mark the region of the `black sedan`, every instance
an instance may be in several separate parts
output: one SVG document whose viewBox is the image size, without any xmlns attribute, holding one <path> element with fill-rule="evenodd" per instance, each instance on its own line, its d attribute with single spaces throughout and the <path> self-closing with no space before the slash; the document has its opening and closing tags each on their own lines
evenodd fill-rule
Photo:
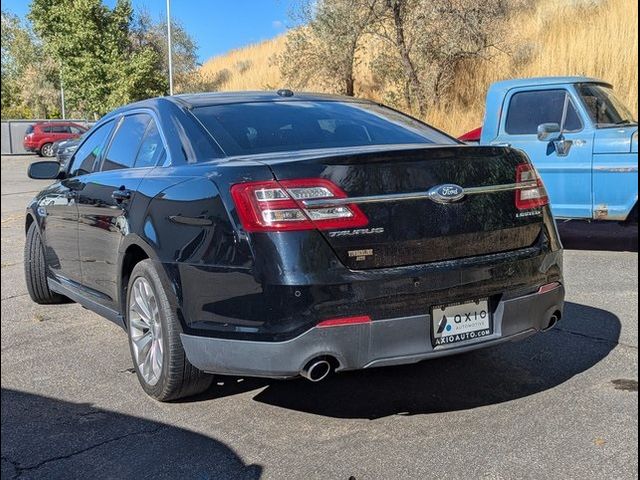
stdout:
<svg viewBox="0 0 640 480">
<path fill-rule="evenodd" d="M 279 378 L 302 376 L 317 382 L 331 372 L 417 362 L 515 340 L 552 327 L 562 316 L 564 295 L 561 248 L 543 184 L 524 153 L 509 148 L 468 146 L 400 112 L 363 100 L 280 91 L 275 93 L 201 94 L 152 99 L 123 107 L 102 118 L 84 139 L 64 169 L 56 161 L 31 164 L 30 177 L 56 179 L 29 204 L 26 215 L 25 271 L 30 297 L 38 303 L 60 303 L 71 299 L 124 327 L 127 332 L 135 370 L 146 393 L 159 400 L 171 400 L 206 390 L 214 373 Z"/>
</svg>

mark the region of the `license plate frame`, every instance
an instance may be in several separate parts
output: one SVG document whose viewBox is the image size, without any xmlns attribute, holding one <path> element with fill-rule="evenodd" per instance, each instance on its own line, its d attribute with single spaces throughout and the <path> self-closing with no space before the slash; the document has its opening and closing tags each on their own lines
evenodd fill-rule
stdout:
<svg viewBox="0 0 640 480">
<path fill-rule="evenodd" d="M 456 303 L 437 305 L 431 308 L 430 334 L 432 347 L 438 349 L 451 348 L 469 342 L 473 343 L 485 340 L 493 334 L 493 317 L 488 297 L 466 301 Z"/>
</svg>

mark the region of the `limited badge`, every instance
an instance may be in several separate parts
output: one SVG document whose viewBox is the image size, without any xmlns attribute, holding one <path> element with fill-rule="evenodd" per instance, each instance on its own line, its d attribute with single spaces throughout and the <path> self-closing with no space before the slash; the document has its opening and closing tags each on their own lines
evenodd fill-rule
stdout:
<svg viewBox="0 0 640 480">
<path fill-rule="evenodd" d="M 361 250 L 356 250 L 348 251 L 348 256 L 351 258 L 355 257 L 356 262 L 357 261 L 361 261 L 365 260 L 367 256 L 372 256 L 373 254 L 373 249 L 363 249 Z"/>
</svg>

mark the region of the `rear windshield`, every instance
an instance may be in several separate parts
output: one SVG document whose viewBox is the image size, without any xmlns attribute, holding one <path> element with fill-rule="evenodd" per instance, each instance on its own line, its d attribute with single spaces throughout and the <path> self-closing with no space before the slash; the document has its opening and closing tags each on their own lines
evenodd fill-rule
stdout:
<svg viewBox="0 0 640 480">
<path fill-rule="evenodd" d="M 285 102 L 261 102 L 198 107 L 192 111 L 228 155 L 238 155 L 325 148 L 393 144 L 456 144 L 453 139 L 417 121 L 398 112 L 373 104 L 329 101 L 289 101 Z"/>
<path fill-rule="evenodd" d="M 30 134 L 34 132 L 34 127 L 33 125 L 29 125 L 26 130 L 25 133 L 26 135 Z"/>
</svg>

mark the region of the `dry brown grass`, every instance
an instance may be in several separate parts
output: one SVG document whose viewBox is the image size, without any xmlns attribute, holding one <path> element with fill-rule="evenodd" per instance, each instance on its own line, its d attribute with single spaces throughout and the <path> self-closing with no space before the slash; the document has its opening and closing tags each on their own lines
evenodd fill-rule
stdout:
<svg viewBox="0 0 640 480">
<path fill-rule="evenodd" d="M 507 54 L 499 54 L 490 60 L 467 65 L 457 76 L 449 97 L 441 109 L 428 112 L 426 121 L 454 134 L 461 134 L 481 124 L 484 107 L 484 97 L 491 82 L 508 78 L 556 75 L 586 75 L 600 78 L 613 84 L 617 93 L 637 116 L 638 105 L 638 6 L 635 0 L 538 0 L 530 10 L 518 13 L 511 20 L 512 37 L 507 41 L 512 50 Z M 284 86 L 278 68 L 273 64 L 272 57 L 284 48 L 285 38 L 281 36 L 274 39 L 234 51 L 206 62 L 202 69 L 204 75 L 213 75 L 225 69 L 231 72 L 229 79 L 221 85 L 220 90 L 265 90 Z M 386 93 L 377 89 L 368 68 L 368 59 L 374 46 L 364 53 L 358 71 L 357 95 L 383 101 Z M 322 90 L 319 86 L 310 85 L 310 90 Z M 242 72 L 243 61 L 248 68 Z"/>
<path fill-rule="evenodd" d="M 224 55 L 212 58 L 205 63 L 201 70 L 201 74 L 211 77 L 226 69 L 231 73 L 230 79 L 221 86 L 221 90 L 226 91 L 265 90 L 279 88 L 281 84 L 281 78 L 279 69 L 272 60 L 273 56 L 284 49 L 286 40 L 285 36 L 281 35 L 273 39 L 256 44 L 249 45 L 240 49 L 230 51 Z"/>
</svg>

